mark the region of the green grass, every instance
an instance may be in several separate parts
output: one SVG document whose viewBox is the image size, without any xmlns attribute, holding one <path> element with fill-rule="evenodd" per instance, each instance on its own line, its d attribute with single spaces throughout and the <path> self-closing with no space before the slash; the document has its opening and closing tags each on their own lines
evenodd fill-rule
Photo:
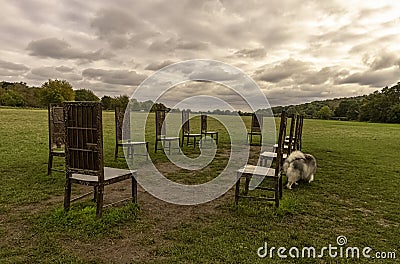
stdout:
<svg viewBox="0 0 400 264">
<path fill-rule="evenodd" d="M 67 214 L 62 208 L 64 177 L 63 173 L 54 173 L 50 176 L 46 175 L 48 151 L 47 120 L 47 110 L 8 109 L 0 108 L 0 176 L 0 236 L 0 263 L 109 263 L 111 258 L 116 263 L 266 263 L 274 262 L 305 263 L 337 263 L 358 262 L 354 259 L 282 259 L 257 258 L 257 249 L 267 242 L 269 246 L 298 247 L 313 246 L 317 249 L 330 244 L 335 245 L 337 236 L 342 235 L 347 237 L 347 246 L 370 247 L 377 251 L 396 252 L 397 260 L 368 260 L 372 263 L 391 263 L 398 261 L 400 244 L 399 237 L 400 221 L 398 200 L 400 184 L 400 170 L 398 159 L 400 140 L 400 125 L 335 121 L 305 120 L 303 134 L 303 151 L 314 155 L 319 163 L 315 180 L 312 184 L 301 183 L 292 190 L 284 190 L 281 206 L 276 210 L 268 203 L 241 199 L 238 206 L 234 206 L 232 190 L 223 197 L 206 205 L 214 209 L 204 212 L 201 206 L 174 209 L 178 214 L 166 214 L 166 221 L 180 219 L 179 212 L 200 208 L 193 216 L 188 215 L 174 224 L 162 222 L 156 213 L 145 215 L 143 205 L 127 205 L 105 210 L 102 220 L 96 220 L 94 204 L 87 202 L 75 203 Z M 209 181 L 217 171 L 224 168 L 230 142 L 222 126 L 211 120 L 209 127 L 221 131 L 219 147 L 216 160 L 203 171 L 194 173 L 177 168 L 167 175 L 171 179 L 189 184 Z M 104 112 L 103 119 L 105 160 L 106 166 L 126 168 L 124 159 L 114 160 L 114 118 L 112 112 Z M 149 140 L 151 158 L 159 168 L 165 167 L 169 159 L 161 152 L 155 154 L 153 138 L 154 124 L 150 122 L 146 135 Z M 136 246 L 121 253 L 125 258 L 119 262 L 117 257 L 102 258 L 92 253 L 104 245 L 111 245 L 107 254 L 114 256 L 119 254 L 117 245 L 123 245 L 128 241 Z M 190 146 L 184 148 L 184 153 L 194 157 L 199 153 Z M 258 157 L 257 148 L 253 148 L 252 163 Z M 84 245 L 87 251 L 73 245 Z M 62 167 L 63 160 L 59 158 L 58 163 Z M 245 118 L 246 124 L 250 123 L 250 118 Z M 365 264 L 365 258 L 357 261 Z M 141 167 L 141 159 L 136 166 Z"/>
</svg>

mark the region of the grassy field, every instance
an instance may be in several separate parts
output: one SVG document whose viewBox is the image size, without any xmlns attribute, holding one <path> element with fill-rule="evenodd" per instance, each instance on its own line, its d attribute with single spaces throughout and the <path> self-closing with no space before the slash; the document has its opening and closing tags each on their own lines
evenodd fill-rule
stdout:
<svg viewBox="0 0 400 264">
<path fill-rule="evenodd" d="M 395 263 L 400 257 L 400 225 L 399 207 L 400 169 L 398 160 L 400 141 L 400 125 L 379 124 L 335 121 L 305 120 L 303 132 L 303 151 L 314 155 L 319 163 L 315 181 L 310 184 L 302 183 L 291 190 L 284 190 L 281 206 L 277 211 L 268 203 L 251 200 L 241 200 L 238 206 L 234 205 L 233 189 L 214 201 L 197 206 L 182 206 L 169 204 L 157 199 L 140 189 L 138 205 L 130 204 L 106 210 L 102 220 L 95 220 L 95 208 L 90 201 L 75 203 L 68 214 L 64 213 L 62 206 L 65 175 L 55 172 L 50 177 L 46 175 L 48 151 L 47 110 L 0 109 L 0 243 L 0 263 L 269 263 L 273 262 L 306 263 L 366 263 L 366 259 L 361 255 L 359 259 L 340 257 L 330 258 L 326 250 L 323 258 L 278 258 L 277 248 L 286 247 L 286 256 L 291 247 L 304 247 L 315 247 L 318 255 L 323 247 L 338 246 L 336 238 L 344 235 L 348 242 L 341 247 L 373 248 L 369 254 L 374 257 L 376 252 L 395 253 L 397 259 L 368 259 L 372 263 Z M 150 153 L 156 166 L 168 173 L 168 178 L 190 184 L 208 181 L 217 170 L 222 170 L 229 154 L 227 136 L 222 136 L 215 161 L 203 171 L 196 174 L 171 166 L 163 153 L 154 154 L 154 142 L 150 141 Z M 114 161 L 114 117 L 112 112 L 103 112 L 105 161 L 106 166 L 126 168 L 125 160 Z M 272 257 L 259 258 L 256 251 L 266 243 L 275 249 Z M 106 193 L 129 193 L 129 188 L 122 185 L 106 189 Z M 189 155 L 199 155 L 190 147 L 185 147 L 184 152 Z M 252 148 L 251 162 L 258 157 L 258 148 Z M 251 118 L 245 118 L 248 126 Z M 208 125 L 215 128 L 216 122 Z M 61 167 L 63 160 L 57 161 Z M 218 127 L 222 134 L 224 128 Z"/>
</svg>

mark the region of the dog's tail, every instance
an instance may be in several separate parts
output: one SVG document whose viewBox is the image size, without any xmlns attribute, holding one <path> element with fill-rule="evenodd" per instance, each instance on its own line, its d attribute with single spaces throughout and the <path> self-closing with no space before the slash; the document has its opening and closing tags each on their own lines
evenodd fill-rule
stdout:
<svg viewBox="0 0 400 264">
<path fill-rule="evenodd" d="M 283 170 L 286 174 L 288 168 L 289 168 L 290 163 L 291 163 L 296 160 L 302 159 L 306 159 L 305 154 L 300 151 L 293 151 L 286 159 L 283 165 Z"/>
</svg>

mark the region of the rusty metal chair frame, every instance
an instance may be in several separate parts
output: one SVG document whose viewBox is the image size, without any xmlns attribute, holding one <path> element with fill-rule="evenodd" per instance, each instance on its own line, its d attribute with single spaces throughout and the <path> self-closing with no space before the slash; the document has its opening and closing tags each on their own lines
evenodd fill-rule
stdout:
<svg viewBox="0 0 400 264">
<path fill-rule="evenodd" d="M 62 105 L 54 104 L 49 104 L 48 109 L 48 121 L 49 143 L 48 169 L 47 174 L 50 175 L 52 171 L 66 172 L 63 170 L 53 169 L 53 157 L 65 157 L 65 139 L 64 118 L 63 109 Z"/>
<path fill-rule="evenodd" d="M 102 108 L 100 102 L 67 102 L 63 103 L 65 131 L 65 144 L 66 177 L 64 197 L 64 210 L 69 211 L 71 202 L 87 196 L 89 193 L 71 200 L 71 194 L 72 184 L 79 184 L 94 187 L 94 199 L 97 203 L 96 210 L 96 216 L 101 218 L 104 207 L 128 200 L 132 200 L 132 202 L 137 202 L 137 183 L 135 177 L 136 171 L 127 170 L 104 167 L 103 144 L 102 115 Z M 104 190 L 105 186 L 128 179 L 132 179 L 132 197 L 104 206 L 103 202 Z"/>
<path fill-rule="evenodd" d="M 247 144 L 253 145 L 253 136 L 259 136 L 260 140 L 260 145 L 262 145 L 262 131 L 263 121 L 263 117 L 261 114 L 257 114 L 253 113 L 252 116 L 251 126 L 247 136 Z M 250 137 L 250 141 L 249 139 Z"/>
<path fill-rule="evenodd" d="M 177 142 L 177 146 L 176 149 L 178 149 L 179 154 L 180 152 L 180 137 L 167 137 L 166 134 L 166 126 L 165 121 L 166 111 L 164 110 L 156 110 L 155 116 L 156 130 L 155 152 L 156 153 L 158 149 L 159 150 L 165 150 L 165 144 L 168 143 L 168 149 L 169 155 L 171 152 L 172 142 Z M 161 148 L 158 148 L 158 142 L 161 142 Z"/>
<path fill-rule="evenodd" d="M 206 140 L 207 136 L 210 136 L 213 140 L 215 135 L 215 140 L 217 145 L 218 143 L 218 132 L 216 131 L 208 131 L 207 116 L 206 114 L 201 114 L 201 132 L 202 138 L 204 134 L 204 137 Z"/>
<path fill-rule="evenodd" d="M 130 136 L 130 111 L 126 111 L 126 108 L 115 107 L 115 125 L 116 131 L 115 154 L 115 160 L 118 160 L 119 148 L 121 147 L 126 149 L 127 158 L 133 158 L 135 155 L 144 156 L 146 157 L 146 160 L 148 160 L 148 142 L 142 142 L 127 140 L 123 140 L 123 133 Z M 144 145 L 145 149 L 145 153 L 135 153 L 135 147 Z M 123 125 L 125 121 L 125 128 Z M 122 130 L 125 129 L 125 131 Z"/>
<path fill-rule="evenodd" d="M 199 143 L 202 135 L 203 134 L 195 133 L 191 133 L 190 130 L 190 115 L 189 111 L 182 110 L 182 135 L 181 146 L 183 146 L 185 138 L 186 138 L 186 145 L 193 145 L 194 149 L 196 145 L 197 138 L 199 138 Z M 192 143 L 188 140 L 191 138 L 193 138 L 193 143 Z"/>
<path fill-rule="evenodd" d="M 287 117 L 285 112 L 282 112 L 281 117 L 278 140 L 278 146 L 276 150 L 276 161 L 272 164 L 274 164 L 274 168 L 269 168 L 262 166 L 249 165 L 249 163 L 237 171 L 237 175 L 238 179 L 236 183 L 235 190 L 235 202 L 237 206 L 239 198 L 250 198 L 258 200 L 263 200 L 272 201 L 275 203 L 275 207 L 278 208 L 279 206 L 279 202 L 282 197 L 282 190 L 283 186 L 282 181 L 283 151 L 285 135 L 286 135 Z M 273 187 L 258 186 L 254 189 L 259 189 L 267 191 L 271 191 L 274 193 L 273 197 L 250 196 L 248 193 L 249 191 L 249 184 L 252 177 L 261 177 L 265 180 L 273 180 Z M 240 182 L 241 178 L 245 178 L 245 188 L 243 196 L 240 193 Z"/>
</svg>

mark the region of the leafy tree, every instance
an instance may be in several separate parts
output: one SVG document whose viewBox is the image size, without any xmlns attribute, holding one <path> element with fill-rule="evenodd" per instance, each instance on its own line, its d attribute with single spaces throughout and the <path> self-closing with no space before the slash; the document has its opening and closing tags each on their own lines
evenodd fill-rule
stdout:
<svg viewBox="0 0 400 264">
<path fill-rule="evenodd" d="M 394 105 L 392 105 L 389 110 L 388 115 L 388 122 L 393 123 L 400 123 L 400 103 Z"/>
<path fill-rule="evenodd" d="M 51 103 L 61 103 L 64 101 L 70 101 L 74 100 L 75 96 L 73 89 L 70 83 L 69 83 L 65 80 L 52 80 L 50 79 L 49 81 L 44 83 L 41 87 L 41 89 L 39 93 L 40 101 L 43 105 L 47 105 Z"/>
<path fill-rule="evenodd" d="M 317 117 L 321 119 L 330 119 L 332 116 L 332 112 L 328 105 L 326 105 L 322 107 L 321 108 L 317 113 Z"/>
<path fill-rule="evenodd" d="M 117 107 L 126 108 L 129 102 L 129 97 L 126 95 L 121 95 L 119 96 L 114 98 L 114 107 Z"/>
<path fill-rule="evenodd" d="M 25 102 L 23 97 L 18 93 L 12 90 L 7 90 L 7 91 L 0 93 L 0 105 L 7 106 L 20 107 L 25 105 Z"/>
<path fill-rule="evenodd" d="M 110 110 L 114 108 L 114 105 L 113 98 L 112 98 L 109 96 L 103 96 L 101 99 L 102 108 L 106 110 Z"/>
<path fill-rule="evenodd" d="M 98 101 L 100 100 L 91 90 L 87 89 L 80 89 L 75 91 L 75 101 Z"/>
</svg>

